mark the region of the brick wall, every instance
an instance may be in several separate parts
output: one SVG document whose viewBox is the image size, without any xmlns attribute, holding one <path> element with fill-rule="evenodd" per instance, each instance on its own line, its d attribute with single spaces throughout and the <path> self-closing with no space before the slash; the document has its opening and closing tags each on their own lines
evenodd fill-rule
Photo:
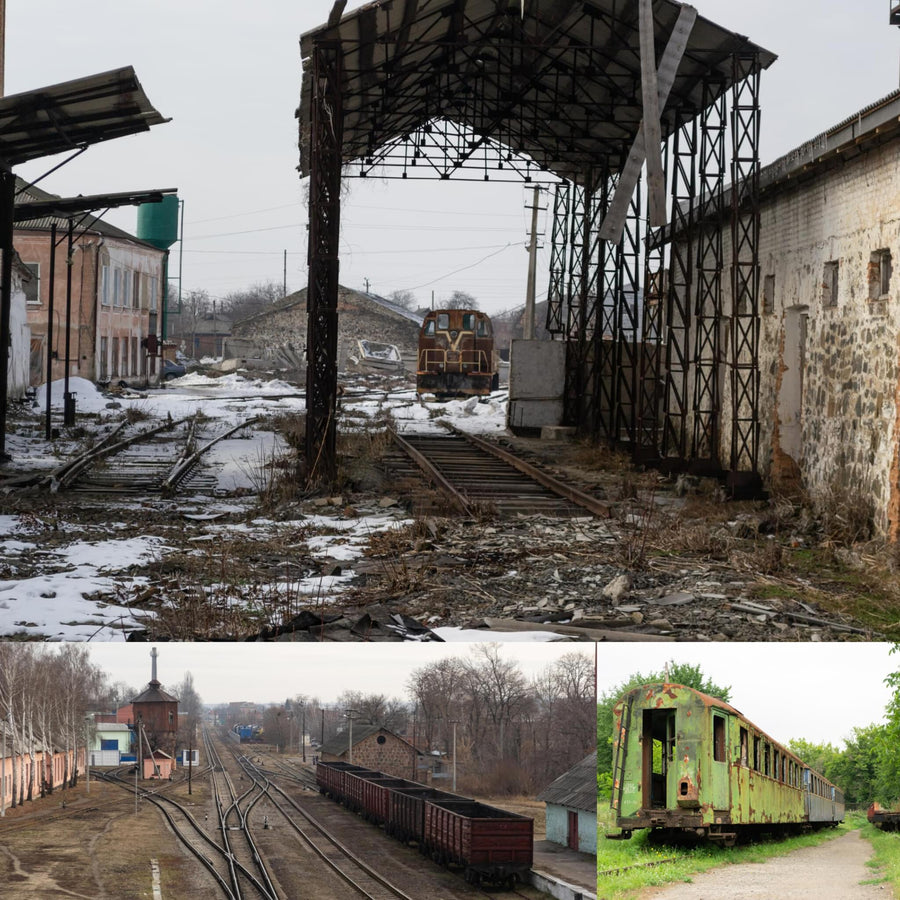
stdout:
<svg viewBox="0 0 900 900">
<path fill-rule="evenodd" d="M 353 764 L 407 779 L 413 779 L 414 753 L 412 746 L 386 731 L 380 731 L 355 744 L 353 750 Z M 322 754 L 322 761 L 348 761 L 347 753 L 340 755 Z M 383 742 L 379 743 L 379 738 L 383 738 Z"/>
</svg>

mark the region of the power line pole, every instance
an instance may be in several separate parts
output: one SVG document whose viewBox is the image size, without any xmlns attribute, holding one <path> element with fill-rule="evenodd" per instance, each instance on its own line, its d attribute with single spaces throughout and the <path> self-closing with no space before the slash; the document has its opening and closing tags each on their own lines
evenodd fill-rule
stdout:
<svg viewBox="0 0 900 900">
<path fill-rule="evenodd" d="M 537 232 L 539 201 L 541 188 L 538 184 L 534 186 L 529 248 L 529 257 L 526 299 L 524 321 L 524 340 L 535 340 L 535 284 L 536 278 Z"/>
</svg>

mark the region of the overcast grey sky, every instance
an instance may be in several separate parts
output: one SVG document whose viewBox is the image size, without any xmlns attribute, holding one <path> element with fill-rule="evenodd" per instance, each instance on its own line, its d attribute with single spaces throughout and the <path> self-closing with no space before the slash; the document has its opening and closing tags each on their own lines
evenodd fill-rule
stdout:
<svg viewBox="0 0 900 900">
<path fill-rule="evenodd" d="M 185 203 L 184 288 L 206 288 L 216 297 L 260 281 L 282 281 L 284 250 L 288 250 L 288 287 L 295 290 L 306 284 L 305 214 L 297 172 L 296 110 L 300 85 L 299 35 L 325 22 L 333 0 L 260 0 L 252 5 L 234 0 L 7 0 L 7 93 L 20 92 L 129 64 L 134 66 L 152 103 L 173 121 L 146 134 L 98 145 L 41 184 L 47 191 L 69 195 L 177 186 Z M 524 189 L 520 185 L 354 181 L 342 214 L 341 281 L 360 288 L 367 277 L 377 293 L 412 288 L 422 303 L 430 301 L 432 289 L 438 302 L 457 288 L 475 295 L 489 313 L 523 303 L 526 271 Z M 900 33 L 887 24 L 888 4 L 881 0 L 853 4 L 840 0 L 696 0 L 699 13 L 747 36 L 781 57 L 763 77 L 762 158 L 769 161 L 893 90 L 898 84 Z M 109 214 L 110 221 L 134 231 L 137 214 L 129 209 Z M 33 178 L 50 167 L 43 161 L 21 167 L 18 173 Z M 548 252 L 543 250 L 538 294 L 546 293 Z M 363 4 L 350 0 L 348 11 Z"/>
<path fill-rule="evenodd" d="M 245 700 L 255 702 L 281 701 L 299 693 L 314 695 L 327 703 L 346 690 L 383 694 L 407 700 L 406 684 L 412 672 L 433 661 L 452 656 L 471 660 L 471 648 L 478 645 L 428 642 L 343 644 L 339 643 L 232 643 L 90 644 L 91 659 L 115 681 L 123 681 L 136 688 L 150 681 L 152 645 L 158 649 L 158 679 L 169 687 L 181 681 L 186 671 L 191 671 L 198 692 L 206 704 Z M 594 645 L 566 643 L 508 643 L 501 646 L 501 657 L 515 662 L 529 680 L 566 653 L 581 652 L 594 662 Z"/>
<path fill-rule="evenodd" d="M 885 676 L 900 669 L 900 654 L 889 655 L 890 643 L 749 643 L 655 644 L 642 645 L 638 652 L 634 644 L 603 644 L 599 646 L 597 677 L 599 694 L 610 691 L 636 672 L 644 674 L 662 670 L 668 660 L 701 666 L 703 673 L 718 685 L 732 687 L 730 703 L 761 729 L 780 742 L 800 737 L 815 742 L 828 741 L 839 747 L 855 728 L 881 722 L 891 693 L 884 683 Z"/>
</svg>

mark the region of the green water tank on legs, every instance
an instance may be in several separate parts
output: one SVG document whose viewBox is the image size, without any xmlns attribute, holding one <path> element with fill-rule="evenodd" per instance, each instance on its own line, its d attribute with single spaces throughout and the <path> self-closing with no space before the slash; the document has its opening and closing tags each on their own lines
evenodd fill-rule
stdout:
<svg viewBox="0 0 900 900">
<path fill-rule="evenodd" d="M 172 194 L 165 196 L 160 203 L 144 203 L 138 207 L 137 230 L 137 237 L 142 240 L 162 250 L 167 249 L 178 240 L 179 201 L 177 195 Z"/>
</svg>

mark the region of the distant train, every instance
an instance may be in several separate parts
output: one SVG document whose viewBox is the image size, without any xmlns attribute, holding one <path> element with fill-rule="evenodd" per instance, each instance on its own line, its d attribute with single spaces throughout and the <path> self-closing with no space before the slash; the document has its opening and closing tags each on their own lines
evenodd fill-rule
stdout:
<svg viewBox="0 0 900 900">
<path fill-rule="evenodd" d="M 432 393 L 441 398 L 460 396 L 486 396 L 499 385 L 498 358 L 495 350 L 491 320 L 486 314 L 475 310 L 459 309 L 432 310 L 426 315 L 419 334 L 417 368 L 417 394 Z"/>
<path fill-rule="evenodd" d="M 615 706 L 612 806 L 616 824 L 628 838 L 635 829 L 649 828 L 661 839 L 710 839 L 731 847 L 738 839 L 764 833 L 784 833 L 836 826 L 844 818 L 844 799 L 841 791 L 726 703 L 682 685 L 664 683 L 643 685 L 624 695 Z"/>
<path fill-rule="evenodd" d="M 343 762 L 319 762 L 316 769 L 317 782 L 321 793 L 341 803 L 377 825 L 384 826 L 385 832 L 406 843 L 415 842 L 421 853 L 444 865 L 457 865 L 463 868 L 466 881 L 477 884 L 483 880 L 513 885 L 517 878 L 523 879 L 533 863 L 533 819 L 411 781 Z"/>
<path fill-rule="evenodd" d="M 260 725 L 237 724 L 232 727 L 232 732 L 238 736 L 241 743 L 259 743 L 263 741 L 264 737 L 263 729 Z"/>
</svg>

